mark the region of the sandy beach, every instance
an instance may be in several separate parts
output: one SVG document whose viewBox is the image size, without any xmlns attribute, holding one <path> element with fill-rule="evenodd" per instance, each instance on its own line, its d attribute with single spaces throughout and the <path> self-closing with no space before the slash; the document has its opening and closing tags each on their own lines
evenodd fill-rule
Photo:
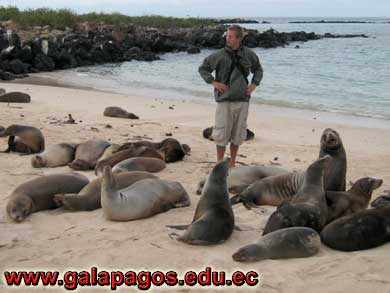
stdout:
<svg viewBox="0 0 390 293">
<path fill-rule="evenodd" d="M 180 276 L 190 270 L 199 272 L 207 267 L 231 273 L 237 270 L 245 272 L 253 270 L 261 274 L 261 283 L 255 291 L 268 292 L 346 292 L 390 292 L 390 271 L 389 244 L 370 250 L 348 253 L 334 251 L 323 245 L 318 255 L 308 258 L 281 260 L 268 260 L 247 264 L 234 262 L 231 256 L 237 249 L 259 239 L 268 217 L 275 208 L 267 205 L 265 214 L 249 211 L 240 205 L 234 206 L 235 222 L 249 231 L 234 231 L 230 239 L 222 244 L 208 247 L 200 246 L 191 246 L 172 240 L 168 235 L 172 230 L 164 226 L 171 224 L 183 224 L 191 222 L 198 199 L 195 190 L 199 179 L 204 177 L 215 163 L 215 145 L 202 137 L 202 130 L 213 124 L 215 103 L 192 102 L 185 99 L 150 99 L 98 91 L 54 86 L 10 83 L 0 83 L 0 87 L 9 91 L 22 91 L 31 95 L 32 102 L 28 104 L 0 104 L 0 125 L 6 127 L 11 124 L 31 125 L 40 128 L 46 139 L 46 146 L 63 142 L 80 142 L 94 138 L 102 138 L 117 143 L 144 140 L 161 141 L 169 132 L 182 143 L 190 145 L 192 152 L 183 161 L 166 165 L 166 169 L 157 174 L 160 178 L 180 181 L 191 197 L 191 206 L 172 210 L 146 219 L 129 222 L 111 222 L 105 219 L 101 209 L 90 212 L 72 212 L 62 209 L 38 212 L 31 215 L 23 222 L 18 224 L 12 222 L 6 217 L 5 209 L 9 196 L 15 187 L 28 180 L 44 175 L 71 171 L 68 167 L 35 169 L 31 165 L 29 156 L 0 153 L 0 269 L 1 273 L 0 286 L 2 292 L 13 291 L 5 285 L 3 271 L 18 270 L 89 271 L 92 266 L 100 270 L 177 271 Z M 332 118 L 338 116 L 325 113 L 282 115 L 283 110 L 277 111 L 257 106 L 250 109 L 248 126 L 255 134 L 255 139 L 242 145 L 238 161 L 247 164 L 265 164 L 276 163 L 289 170 L 303 170 L 318 156 L 320 136 L 324 128 L 331 127 L 338 131 L 342 137 L 348 160 L 347 182 L 367 176 L 384 179 L 383 185 L 373 193 L 373 199 L 390 188 L 389 162 L 390 127 L 374 127 L 376 123 L 353 123 L 354 117 L 347 120 Z M 131 120 L 103 117 L 103 109 L 108 106 L 119 106 L 139 116 L 140 120 Z M 170 290 L 191 291 L 204 291 L 200 288 L 174 287 Z M 63 124 L 70 113 L 78 124 Z M 6 149 L 7 138 L 0 138 L 0 150 Z M 89 292 L 109 290 L 103 287 L 91 287 Z M 93 171 L 83 172 L 91 179 L 95 178 Z M 31 288 L 23 287 L 16 292 L 30 292 Z M 50 287 L 50 291 L 65 291 L 57 287 Z M 211 287 L 208 291 L 228 289 Z M 235 291 L 240 289 L 232 286 L 228 290 Z"/>
</svg>

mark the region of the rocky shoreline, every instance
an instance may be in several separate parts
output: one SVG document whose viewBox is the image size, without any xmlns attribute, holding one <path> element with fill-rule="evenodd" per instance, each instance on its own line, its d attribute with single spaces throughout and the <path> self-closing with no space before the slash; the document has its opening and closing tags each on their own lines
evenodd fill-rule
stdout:
<svg viewBox="0 0 390 293">
<path fill-rule="evenodd" d="M 151 61 L 160 59 L 159 55 L 169 52 L 180 52 L 185 51 L 191 54 L 199 53 L 202 48 L 223 48 L 225 41 L 222 34 L 226 31 L 226 25 L 204 26 L 189 28 L 159 29 L 132 25 L 125 26 L 99 25 L 91 23 L 84 23 L 73 29 L 68 29 L 63 31 L 51 29 L 47 27 L 34 27 L 34 37 L 31 31 L 27 33 L 16 30 L 11 30 L 6 27 L 0 28 L 0 80 L 9 80 L 26 77 L 28 73 L 33 73 L 58 70 L 107 63 L 114 63 L 134 60 L 143 61 Z M 273 29 L 263 31 L 249 30 L 244 40 L 244 45 L 253 48 L 257 47 L 268 48 L 283 47 L 292 42 L 303 42 L 325 38 L 335 38 L 368 37 L 362 34 L 346 35 L 336 35 L 329 33 L 322 35 L 300 31 L 296 32 L 279 32 Z"/>
</svg>

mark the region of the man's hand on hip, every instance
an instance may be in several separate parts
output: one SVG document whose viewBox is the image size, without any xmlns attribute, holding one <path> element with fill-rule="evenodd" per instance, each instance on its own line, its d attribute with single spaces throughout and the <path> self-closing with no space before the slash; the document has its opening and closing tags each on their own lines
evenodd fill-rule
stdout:
<svg viewBox="0 0 390 293">
<path fill-rule="evenodd" d="M 224 92 L 228 89 L 228 86 L 222 83 L 214 81 L 215 82 L 212 82 L 213 87 L 217 89 L 219 91 L 223 93 Z"/>
<path fill-rule="evenodd" d="M 255 90 L 257 86 L 256 85 L 252 83 L 253 84 L 248 85 L 247 90 L 247 94 L 250 95 L 251 95 L 251 93 Z"/>
</svg>

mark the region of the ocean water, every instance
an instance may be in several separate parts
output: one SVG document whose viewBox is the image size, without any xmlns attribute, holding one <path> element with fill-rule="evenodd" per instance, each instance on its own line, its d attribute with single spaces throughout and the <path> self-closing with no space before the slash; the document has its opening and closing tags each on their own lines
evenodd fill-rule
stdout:
<svg viewBox="0 0 390 293">
<path fill-rule="evenodd" d="M 257 18 L 260 22 L 264 20 L 270 24 L 246 24 L 245 27 L 262 31 L 272 28 L 281 32 L 302 31 L 323 34 L 329 32 L 335 34 L 365 34 L 370 38 L 322 39 L 303 43 L 295 42 L 283 48 L 268 49 L 258 48 L 253 49 L 258 55 L 264 70 L 264 76 L 261 84 L 252 96 L 252 103 L 259 106 L 266 105 L 292 109 L 339 113 L 354 117 L 369 117 L 379 119 L 388 124 L 390 119 L 390 23 L 390 19 L 372 18 L 337 18 L 337 20 L 347 20 L 372 21 L 376 23 L 342 24 L 293 24 L 288 21 L 332 20 L 336 18 Z M 214 50 L 203 50 L 200 54 L 190 55 L 186 53 L 169 53 L 161 56 L 162 60 L 151 62 L 141 62 L 135 61 L 72 69 L 53 73 L 65 82 L 132 95 L 176 99 L 193 99 L 205 101 L 213 101 L 211 86 L 205 83 L 198 74 L 198 67 L 206 56 Z"/>
</svg>

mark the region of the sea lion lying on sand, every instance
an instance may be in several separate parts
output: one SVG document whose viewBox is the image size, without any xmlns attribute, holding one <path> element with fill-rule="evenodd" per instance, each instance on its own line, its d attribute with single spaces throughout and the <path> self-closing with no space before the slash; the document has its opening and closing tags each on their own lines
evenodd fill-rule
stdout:
<svg viewBox="0 0 390 293">
<path fill-rule="evenodd" d="M 49 209 L 53 209 L 58 207 L 54 201 L 54 195 L 61 193 L 76 193 L 89 183 L 88 178 L 81 174 L 73 172 L 65 174 L 54 174 L 36 178 L 28 181 L 18 186 L 12 193 L 6 207 L 7 213 L 11 219 L 17 222 L 22 222 L 29 214 L 39 211 Z"/>
</svg>

